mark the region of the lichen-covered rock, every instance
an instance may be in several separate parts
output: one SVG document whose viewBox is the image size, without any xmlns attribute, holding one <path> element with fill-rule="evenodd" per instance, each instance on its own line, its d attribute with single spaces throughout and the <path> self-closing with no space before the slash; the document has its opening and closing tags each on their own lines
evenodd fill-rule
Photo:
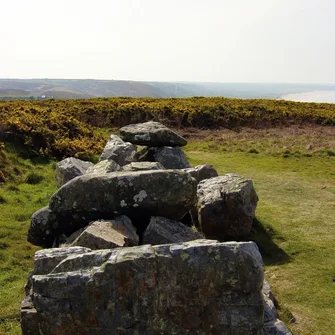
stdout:
<svg viewBox="0 0 335 335">
<path fill-rule="evenodd" d="M 136 153 L 136 146 L 128 142 L 124 142 L 121 138 L 116 135 L 111 135 L 105 147 L 101 156 L 100 157 L 100 161 L 107 160 L 112 160 L 121 166 L 128 164 L 133 161 Z"/>
<path fill-rule="evenodd" d="M 184 214 L 188 212 L 195 202 L 196 196 L 196 181 L 188 173 L 175 170 L 151 170 L 149 171 L 117 172 L 103 175 L 87 174 L 74 179 L 62 187 L 51 197 L 49 207 L 56 216 L 62 232 L 68 235 L 92 221 L 102 219 L 108 219 L 120 214 L 128 215 L 131 219 L 144 215 L 148 216 L 162 216 L 179 220 Z"/>
<path fill-rule="evenodd" d="M 125 171 L 134 171 L 153 170 L 160 170 L 165 169 L 161 164 L 157 162 L 143 161 L 140 162 L 133 162 L 122 167 L 122 170 Z"/>
<path fill-rule="evenodd" d="M 199 165 L 193 168 L 187 168 L 182 170 L 189 173 L 190 173 L 193 178 L 195 178 L 198 183 L 203 180 L 219 176 L 216 170 L 213 166 L 214 165 L 206 164 L 204 165 Z"/>
<path fill-rule="evenodd" d="M 31 223 L 28 231 L 27 238 L 28 242 L 38 246 L 46 247 L 50 247 L 53 245 L 55 238 L 58 234 L 58 224 L 55 217 L 52 213 L 48 206 L 42 208 L 33 214 L 31 219 Z"/>
<path fill-rule="evenodd" d="M 87 248 L 81 247 L 74 247 L 70 248 L 55 248 L 42 250 L 35 253 L 34 260 L 34 269 L 29 273 L 28 278 L 27 284 L 25 286 L 25 293 L 28 297 L 31 292 L 32 285 L 31 278 L 33 274 L 47 274 L 51 272 L 62 260 L 70 256 L 79 254 L 81 255 L 92 250 Z"/>
<path fill-rule="evenodd" d="M 80 229 L 80 230 L 74 233 L 68 238 L 66 243 L 61 246 L 80 246 L 89 248 L 93 250 L 102 249 L 108 249 L 118 247 L 125 247 L 136 246 L 139 242 L 139 238 L 136 232 L 136 228 L 132 224 L 130 219 L 126 216 L 123 215 L 107 221 L 103 220 L 92 222 L 88 227 Z"/>
<path fill-rule="evenodd" d="M 46 335 L 67 334 L 146 334 L 150 335 L 169 334 L 192 334 L 196 335 L 213 334 L 260 335 L 263 324 L 263 302 L 261 289 L 263 280 L 262 260 L 256 245 L 251 242 L 235 243 L 220 243 L 208 240 L 198 240 L 179 244 L 153 246 L 147 245 L 136 247 L 93 251 L 70 255 L 46 271 L 37 266 L 30 277 L 31 287 L 22 305 L 21 312 L 21 323 L 23 335 L 33 335 L 42 333 Z"/>
<path fill-rule="evenodd" d="M 185 242 L 203 238 L 203 236 L 195 231 L 179 222 L 162 217 L 151 217 L 149 224 L 144 233 L 143 240 L 143 244 L 150 244 L 155 245 L 164 244 Z"/>
<path fill-rule="evenodd" d="M 150 121 L 148 122 L 128 125 L 120 129 L 120 135 L 123 140 L 135 144 L 152 147 L 169 146 L 185 146 L 187 143 L 186 139 L 185 139 L 159 122 Z"/>
<path fill-rule="evenodd" d="M 197 199 L 198 218 L 200 227 L 205 236 L 209 238 L 224 240 L 248 235 L 250 232 L 258 200 L 258 197 L 254 188 L 252 181 L 236 174 L 230 173 L 225 175 L 204 180 L 198 184 Z"/>
<path fill-rule="evenodd" d="M 85 173 L 98 174 L 104 174 L 121 170 L 121 168 L 115 161 L 111 160 L 102 160 L 102 161 L 87 169 Z"/>
<path fill-rule="evenodd" d="M 57 163 L 55 169 L 55 181 L 58 188 L 59 188 L 66 183 L 72 179 L 76 177 L 84 174 L 88 168 L 92 167 L 94 165 L 93 163 L 80 160 L 73 157 L 69 157 Z"/>
</svg>

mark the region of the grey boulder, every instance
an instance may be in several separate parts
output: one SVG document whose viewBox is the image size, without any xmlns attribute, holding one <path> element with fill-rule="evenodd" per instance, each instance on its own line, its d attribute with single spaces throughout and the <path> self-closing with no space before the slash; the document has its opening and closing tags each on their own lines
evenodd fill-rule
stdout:
<svg viewBox="0 0 335 335">
<path fill-rule="evenodd" d="M 78 176 L 82 175 L 86 172 L 88 168 L 92 167 L 94 165 L 93 163 L 80 160 L 73 157 L 69 157 L 57 163 L 55 169 L 55 181 L 58 188 L 59 188 L 66 183 L 72 179 Z"/>
<path fill-rule="evenodd" d="M 111 135 L 105 147 L 101 156 L 100 157 L 100 161 L 107 160 L 111 160 L 115 161 L 118 165 L 122 166 L 128 164 L 133 161 L 136 153 L 136 146 L 128 142 L 124 142 L 121 138 L 116 135 Z"/>
<path fill-rule="evenodd" d="M 178 220 L 193 207 L 196 199 L 196 181 L 186 172 L 175 170 L 150 170 L 148 171 L 116 172 L 103 175 L 87 174 L 76 178 L 63 186 L 51 197 L 49 206 L 61 225 L 64 234 L 72 233 L 91 221 L 101 219 L 108 219 L 119 214 L 128 215 L 131 219 L 142 216 L 162 216 Z"/>
<path fill-rule="evenodd" d="M 21 325 L 23 335 L 90 334 L 124 334 L 128 335 L 137 334 L 157 335 L 162 334 L 222 334 L 251 335 L 260 334 L 263 326 L 263 303 L 261 290 L 263 279 L 262 259 L 255 244 L 251 242 L 235 243 L 220 243 L 210 240 L 198 240 L 179 244 L 154 246 L 146 245 L 128 248 L 118 248 L 88 252 L 85 248 L 82 253 L 71 253 L 68 247 L 68 258 L 60 248 L 59 264 L 47 265 L 47 269 L 37 265 L 30 277 L 30 288 L 21 306 Z M 55 257 L 55 251 L 51 249 L 36 252 L 46 260 L 49 255 Z"/>
<path fill-rule="evenodd" d="M 198 184 L 197 197 L 197 206 L 199 223 L 201 230 L 207 238 L 211 238 L 223 240 L 245 236 L 250 233 L 257 203 L 258 197 L 254 188 L 251 180 L 236 174 L 230 173 L 225 175 L 204 180 Z"/>
<path fill-rule="evenodd" d="M 135 144 L 152 147 L 169 146 L 185 146 L 187 143 L 186 139 L 185 139 L 159 122 L 150 121 L 148 122 L 128 125 L 120 129 L 120 135 L 123 140 Z"/>
<path fill-rule="evenodd" d="M 51 247 L 53 244 L 56 236 L 57 236 L 59 227 L 55 217 L 52 213 L 48 206 L 42 208 L 33 214 L 31 219 L 31 223 L 28 231 L 27 238 L 28 242 L 38 246 L 47 247 Z"/>
<path fill-rule="evenodd" d="M 194 231 L 190 228 L 177 221 L 176 221 L 162 217 L 151 217 L 149 224 L 144 233 L 143 240 L 143 244 L 150 244 L 155 245 L 164 244 L 185 242 L 203 238 L 202 235 Z"/>
<path fill-rule="evenodd" d="M 169 169 L 186 169 L 191 167 L 183 151 L 180 147 L 146 147 L 141 150 L 137 152 L 136 157 L 137 160 L 142 162 L 143 161 L 159 162 L 164 168 Z"/>
<path fill-rule="evenodd" d="M 193 178 L 195 178 L 198 183 L 203 180 L 219 176 L 216 170 L 213 166 L 214 165 L 206 164 L 204 165 L 199 165 L 193 168 L 187 168 L 182 170 L 189 173 L 190 173 Z"/>
<path fill-rule="evenodd" d="M 102 249 L 108 249 L 118 247 L 125 247 L 136 246 L 139 242 L 139 238 L 136 232 L 136 228 L 132 224 L 130 219 L 126 216 L 122 215 L 115 218 L 115 219 L 106 221 L 104 220 L 92 222 L 86 227 L 81 229 L 70 236 L 62 247 L 67 246 L 80 246 L 89 248 L 93 250 Z"/>
<path fill-rule="evenodd" d="M 161 148 L 155 148 L 154 155 L 153 153 L 154 161 L 158 162 L 162 165 L 167 169 L 180 169 L 187 168 L 191 167 L 183 151 L 180 147 L 165 147 Z"/>
<path fill-rule="evenodd" d="M 104 174 L 112 172 L 119 171 L 121 168 L 115 161 L 111 160 L 103 160 L 91 167 L 86 170 L 85 174 L 89 173 L 92 174 Z"/>
</svg>

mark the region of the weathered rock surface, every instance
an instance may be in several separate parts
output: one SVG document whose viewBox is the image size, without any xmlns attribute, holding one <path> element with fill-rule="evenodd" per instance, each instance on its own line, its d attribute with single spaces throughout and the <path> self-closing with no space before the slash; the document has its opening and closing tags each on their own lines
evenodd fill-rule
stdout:
<svg viewBox="0 0 335 335">
<path fill-rule="evenodd" d="M 197 197 L 198 218 L 200 227 L 205 236 L 209 238 L 216 238 L 222 240 L 229 238 L 234 238 L 248 235 L 250 232 L 258 200 L 258 197 L 254 188 L 252 181 L 233 173 L 230 173 L 225 175 L 204 180 L 198 184 Z"/>
<path fill-rule="evenodd" d="M 194 240 L 199 239 L 203 239 L 202 235 L 194 231 L 190 228 L 186 226 L 179 222 L 162 217 L 151 217 L 149 224 L 144 233 L 143 244 L 150 244 L 154 245 L 176 243 L 185 242 Z"/>
<path fill-rule="evenodd" d="M 100 158 L 100 161 L 107 160 L 112 160 L 121 166 L 128 164 L 133 161 L 136 153 L 136 146 L 128 142 L 124 142 L 121 138 L 116 135 L 111 135 L 106 145 Z"/>
<path fill-rule="evenodd" d="M 161 164 L 157 162 L 143 161 L 144 162 L 133 162 L 122 167 L 122 170 L 125 171 L 134 171 L 153 170 L 161 170 L 166 169 Z"/>
<path fill-rule="evenodd" d="M 185 146 L 187 143 L 186 139 L 185 139 L 159 122 L 150 121 L 150 122 L 134 124 L 128 125 L 120 129 L 120 135 L 123 140 L 135 144 L 152 147 L 169 146 Z"/>
<path fill-rule="evenodd" d="M 31 243 L 38 246 L 47 247 L 51 247 L 55 239 L 55 231 L 58 232 L 58 224 L 55 217 L 52 213 L 48 206 L 42 208 L 36 212 L 32 215 L 31 224 L 29 228 L 27 236 L 27 240 Z M 56 233 L 57 237 L 58 233 Z"/>
<path fill-rule="evenodd" d="M 196 179 L 197 183 L 201 182 L 200 181 L 218 176 L 218 174 L 216 170 L 212 165 L 207 164 L 205 165 L 199 165 L 193 168 L 187 168 L 182 170 L 189 173 L 190 173 L 192 177 Z M 182 218 L 181 222 L 189 226 L 194 226 L 199 227 L 197 208 L 196 204 L 193 209 L 183 218 Z"/>
<path fill-rule="evenodd" d="M 34 269 L 29 274 L 27 282 L 25 286 L 25 293 L 27 297 L 31 292 L 32 287 L 32 283 L 31 279 L 34 274 L 39 274 L 41 275 L 50 273 L 62 260 L 70 256 L 72 257 L 75 255 L 81 255 L 87 252 L 91 252 L 91 249 L 86 248 L 82 247 L 73 247 L 69 248 L 58 248 L 50 249 L 46 252 L 36 252 L 34 258 Z"/>
<path fill-rule="evenodd" d="M 55 181 L 58 188 L 59 188 L 70 180 L 78 176 L 83 175 L 86 171 L 86 170 L 94 165 L 93 163 L 80 160 L 73 157 L 69 157 L 61 161 L 56 164 L 55 173 Z"/>
<path fill-rule="evenodd" d="M 42 334 L 46 335 L 67 334 L 145 334 L 149 335 L 170 334 L 185 335 L 223 334 L 250 335 L 261 334 L 263 323 L 263 302 L 261 289 L 263 280 L 262 261 L 256 245 L 251 242 L 235 243 L 220 243 L 208 240 L 199 240 L 180 244 L 154 246 L 146 245 L 138 247 L 102 250 L 72 254 L 65 258 L 63 249 L 37 251 L 34 271 L 30 278 L 31 287 L 21 307 L 21 322 L 23 335 Z M 50 255 L 55 259 L 55 253 L 61 254 L 59 264 L 48 265 L 46 269 L 36 264 Z"/>
<path fill-rule="evenodd" d="M 154 150 L 153 156 L 155 162 L 158 162 L 164 166 L 164 168 L 169 169 L 182 169 L 191 167 L 183 151 L 180 147 L 163 147 L 161 148 L 153 148 Z"/>
<path fill-rule="evenodd" d="M 115 161 L 111 160 L 103 160 L 91 167 L 86 170 L 86 175 L 87 173 L 96 174 L 104 174 L 121 170 L 121 167 Z"/>
<path fill-rule="evenodd" d="M 188 212 L 195 202 L 196 196 L 196 181 L 186 172 L 174 170 L 152 170 L 148 171 L 120 172 L 101 175 L 87 174 L 74 179 L 62 187 L 51 197 L 49 207 L 56 216 L 62 232 L 68 235 L 85 225 L 94 220 L 107 219 L 119 214 L 124 214 L 132 218 L 143 215 L 148 216 L 162 216 L 179 220 L 184 214 Z"/>
<path fill-rule="evenodd" d="M 136 232 L 136 228 L 132 224 L 130 219 L 126 216 L 122 215 L 117 217 L 113 220 L 106 221 L 102 220 L 93 222 L 88 226 L 79 230 L 71 235 L 63 246 L 80 246 L 89 248 L 93 250 L 102 249 L 108 249 L 118 247 L 125 247 L 136 246 L 139 242 L 139 238 Z"/>
<path fill-rule="evenodd" d="M 199 165 L 193 168 L 187 168 L 182 170 L 189 173 L 190 173 L 193 178 L 195 178 L 198 183 L 203 180 L 219 176 L 216 170 L 213 166 L 214 165 L 206 164 L 204 165 Z"/>
</svg>

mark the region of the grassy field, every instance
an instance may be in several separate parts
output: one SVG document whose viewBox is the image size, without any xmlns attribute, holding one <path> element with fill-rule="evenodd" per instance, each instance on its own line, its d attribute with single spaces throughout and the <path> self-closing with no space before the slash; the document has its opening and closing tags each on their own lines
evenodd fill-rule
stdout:
<svg viewBox="0 0 335 335">
<path fill-rule="evenodd" d="M 234 138 L 235 146 L 228 146 L 229 150 L 218 150 L 217 145 L 223 139 L 216 135 L 216 140 L 209 138 L 207 132 L 197 132 L 186 148 L 187 154 L 192 165 L 207 163 L 213 164 L 221 174 L 234 172 L 247 176 L 253 180 L 260 199 L 256 214 L 258 221 L 254 228 L 252 238 L 258 243 L 264 259 L 266 276 L 281 306 L 281 315 L 295 334 L 315 334 L 330 335 L 335 327 L 334 315 L 335 311 L 335 238 L 334 234 L 335 228 L 335 159 L 333 155 L 315 153 L 309 156 L 304 155 L 288 154 L 289 141 L 282 136 L 282 147 L 272 148 L 263 138 L 254 136 L 246 140 L 248 130 Z M 25 241 L 31 213 L 47 204 L 49 197 L 55 190 L 53 179 L 53 162 L 38 159 L 32 160 L 18 157 L 13 148 L 9 148 L 6 159 L 20 172 L 15 181 L 4 184 L 0 188 L 0 334 L 20 334 L 19 319 L 19 308 L 27 275 L 33 264 L 32 257 L 37 249 Z M 261 146 L 250 152 L 251 145 L 249 141 L 256 141 Z M 302 151 L 305 144 L 301 137 L 298 142 L 303 144 L 294 150 Z M 229 135 L 222 131 L 222 136 L 228 141 Z M 208 139 L 200 140 L 203 136 Z"/>
<path fill-rule="evenodd" d="M 263 256 L 266 275 L 279 302 L 281 318 L 286 322 L 295 335 L 335 335 L 335 218 L 335 105 L 325 104 L 303 104 L 260 100 L 216 99 L 137 99 L 119 98 L 69 101 L 21 102 L 0 103 L 0 334 L 20 334 L 19 310 L 28 273 L 32 269 L 34 252 L 39 249 L 25 241 L 32 213 L 47 204 L 50 197 L 56 189 L 53 178 L 54 159 L 77 153 L 79 158 L 93 158 L 100 152 L 112 128 L 132 120 L 156 119 L 166 121 L 167 125 L 176 126 L 177 131 L 189 139 L 189 143 L 185 150 L 192 165 L 207 163 L 215 165 L 221 175 L 232 171 L 253 179 L 260 200 L 256 213 L 257 218 L 250 238 L 256 241 Z M 233 127 L 215 127 L 216 120 L 225 124 Z M 204 122 L 210 124 L 212 129 L 200 129 Z M 189 124 L 186 128 L 182 126 L 182 122 Z"/>
<path fill-rule="evenodd" d="M 318 334 L 327 335 L 334 334 L 335 322 L 333 316 L 335 312 L 335 221 L 335 157 L 278 157 L 248 153 L 229 153 L 205 152 L 193 149 L 191 144 L 187 151 L 192 164 L 213 163 L 220 173 L 234 172 L 247 176 L 253 180 L 260 199 L 256 213 L 259 224 L 254 228 L 253 238 L 258 244 L 264 259 L 266 276 L 281 306 L 281 317 L 288 325 L 295 334 L 307 335 Z"/>
<path fill-rule="evenodd" d="M 0 185 L 0 293 L 0 334 L 21 334 L 19 323 L 19 305 L 24 295 L 24 286 L 26 282 L 28 272 L 32 269 L 34 252 L 39 249 L 26 241 L 27 230 L 29 226 L 32 213 L 47 204 L 50 197 L 56 189 L 53 179 L 53 163 L 44 160 L 38 159 L 33 160 L 21 158 L 12 147 L 6 153 L 7 170 L 14 173 L 13 181 Z M 0 159 L 4 160 L 4 156 Z"/>
</svg>

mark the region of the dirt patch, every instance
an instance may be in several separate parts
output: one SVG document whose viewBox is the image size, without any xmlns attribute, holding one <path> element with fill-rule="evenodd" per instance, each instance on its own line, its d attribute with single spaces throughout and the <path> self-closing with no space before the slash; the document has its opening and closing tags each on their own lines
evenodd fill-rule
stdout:
<svg viewBox="0 0 335 335">
<path fill-rule="evenodd" d="M 277 146 L 283 149 L 289 150 L 294 148 L 308 152 L 335 150 L 335 127 L 331 126 L 311 125 L 292 125 L 285 127 L 277 127 L 257 129 L 246 127 L 241 128 L 236 131 L 223 128 L 215 130 L 202 130 L 195 128 L 189 128 L 177 131 L 183 136 L 189 140 L 202 141 L 211 141 L 220 145 L 225 145 L 229 147 L 238 144 L 247 144 L 249 148 L 251 145 L 260 146 Z"/>
</svg>

